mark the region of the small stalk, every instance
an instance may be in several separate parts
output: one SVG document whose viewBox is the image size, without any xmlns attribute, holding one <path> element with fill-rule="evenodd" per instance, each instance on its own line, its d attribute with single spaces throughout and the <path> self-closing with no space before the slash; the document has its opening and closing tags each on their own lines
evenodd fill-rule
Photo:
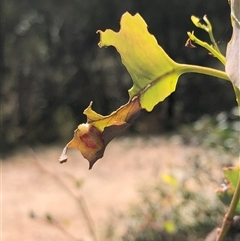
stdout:
<svg viewBox="0 0 240 241">
<path fill-rule="evenodd" d="M 193 23 L 196 27 L 200 28 L 207 32 L 212 43 L 213 47 L 213 49 L 221 55 L 222 55 L 215 40 L 213 33 L 213 29 L 211 24 L 206 15 L 204 15 L 203 19 L 205 23 L 206 24 L 203 24 L 201 23 L 199 18 L 195 16 L 191 16 L 191 19 Z"/>
<path fill-rule="evenodd" d="M 229 81 L 230 81 L 226 73 L 223 71 L 218 70 L 206 67 L 198 66 L 196 65 L 182 64 L 181 63 L 180 68 L 181 73 L 195 73 L 207 75 L 223 79 Z"/>
<path fill-rule="evenodd" d="M 192 33 L 188 32 L 187 33 L 190 39 L 191 40 L 197 44 L 208 50 L 212 55 L 218 59 L 219 59 L 219 60 L 224 66 L 226 63 L 226 58 L 220 53 L 221 52 L 217 50 L 206 42 L 202 41 L 195 36 L 193 32 Z"/>
<path fill-rule="evenodd" d="M 224 218 L 222 226 L 218 231 L 217 237 L 216 241 L 223 241 L 229 229 L 230 228 L 233 221 L 233 217 L 235 216 L 235 211 L 240 198 L 240 171 L 239 173 L 238 182 L 235 190 L 233 198 L 232 198 L 230 206 L 228 211 Z"/>
<path fill-rule="evenodd" d="M 220 54 L 221 54 L 221 53 L 215 40 L 213 33 L 212 26 L 206 15 L 203 17 L 203 19 L 207 25 L 208 31 L 207 31 L 209 35 L 211 41 L 215 50 Z"/>
<path fill-rule="evenodd" d="M 235 92 L 236 98 L 236 102 L 237 100 L 239 113 L 240 115 L 240 89 L 238 88 L 234 85 L 233 86 Z"/>
</svg>

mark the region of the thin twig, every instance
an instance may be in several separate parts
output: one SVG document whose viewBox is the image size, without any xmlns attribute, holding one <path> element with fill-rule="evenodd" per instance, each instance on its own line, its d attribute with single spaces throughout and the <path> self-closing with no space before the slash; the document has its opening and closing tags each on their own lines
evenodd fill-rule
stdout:
<svg viewBox="0 0 240 241">
<path fill-rule="evenodd" d="M 51 217 L 51 219 L 47 218 L 41 218 L 42 220 L 43 221 L 48 223 L 49 225 L 49 223 L 60 230 L 62 232 L 67 236 L 73 240 L 78 241 L 84 241 L 84 239 L 80 239 L 76 237 L 65 229 L 60 223 Z"/>
<path fill-rule="evenodd" d="M 72 191 L 63 181 L 59 176 L 52 172 L 48 170 L 40 163 L 39 159 L 32 148 L 30 147 L 27 148 L 31 151 L 31 152 L 37 165 L 41 170 L 49 175 L 58 182 L 63 189 L 73 198 L 76 200 L 79 205 L 82 212 L 85 220 L 87 224 L 89 231 L 94 241 L 98 241 L 94 227 L 94 223 L 92 218 L 88 207 L 83 195 L 82 195 L 79 197 L 75 195 Z"/>
<path fill-rule="evenodd" d="M 239 171 L 238 181 L 233 197 L 231 201 L 231 203 L 228 211 L 224 218 L 222 225 L 222 226 L 218 231 L 218 233 L 216 241 L 223 241 L 228 231 L 232 224 L 234 215 L 235 215 L 235 211 L 240 198 L 240 173 Z"/>
</svg>

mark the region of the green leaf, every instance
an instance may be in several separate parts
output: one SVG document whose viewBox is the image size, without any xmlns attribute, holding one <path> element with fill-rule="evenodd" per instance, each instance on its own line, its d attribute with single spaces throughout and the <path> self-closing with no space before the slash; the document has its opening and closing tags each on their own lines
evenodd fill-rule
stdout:
<svg viewBox="0 0 240 241">
<path fill-rule="evenodd" d="M 111 30 L 106 30 L 105 32 L 99 31 L 100 35 L 99 47 L 114 46 L 121 56 L 122 60 L 133 80 L 133 86 L 129 91 L 129 102 L 107 116 L 102 116 L 91 109 L 92 102 L 84 112 L 87 117 L 87 123 L 79 125 L 75 131 L 73 139 L 69 142 L 63 150 L 62 154 L 59 159 L 60 163 L 66 162 L 68 158 L 66 155 L 68 148 L 75 148 L 81 151 L 83 157 L 89 161 L 89 168 L 91 169 L 94 163 L 103 156 L 106 147 L 110 141 L 129 126 L 137 117 L 141 109 L 145 109 L 150 112 L 155 105 L 162 101 L 175 90 L 179 76 L 184 73 L 193 72 L 211 75 L 228 79 L 225 73 L 223 72 L 203 67 L 179 64 L 173 61 L 158 44 L 154 36 L 149 33 L 147 29 L 147 25 L 139 14 L 133 16 L 126 12 L 122 17 L 120 24 L 121 28 L 119 32 L 115 32 Z"/>
<path fill-rule="evenodd" d="M 178 78 L 184 71 L 180 64 L 175 63 L 163 50 L 157 43 L 156 39 L 148 32 L 146 23 L 138 13 L 134 16 L 127 13 L 122 16 L 121 23 L 121 30 L 117 33 L 111 30 L 106 30 L 105 32 L 99 31 L 100 35 L 100 47 L 113 45 L 120 54 L 123 62 L 132 78 L 133 82 L 133 86 L 129 91 L 130 98 L 129 102 L 107 116 L 102 116 L 91 109 L 92 102 L 84 112 L 87 117 L 87 123 L 79 125 L 75 131 L 73 138 L 65 147 L 59 159 L 61 163 L 66 162 L 68 158 L 66 154 L 68 148 L 75 148 L 81 151 L 82 155 L 89 161 L 89 168 L 91 169 L 94 163 L 103 156 L 107 144 L 117 135 L 130 125 L 137 117 L 141 109 L 145 109 L 151 111 L 156 104 L 163 100 L 175 90 Z"/>
<path fill-rule="evenodd" d="M 231 201 L 237 185 L 238 179 L 239 177 L 240 179 L 240 166 L 235 166 L 237 167 L 233 167 L 223 168 L 223 172 L 226 179 L 226 184 L 225 184 L 220 188 L 216 190 L 217 194 L 220 199 L 224 204 L 229 205 Z M 236 210 L 236 214 L 240 215 L 240 199 L 239 201 Z"/>
<path fill-rule="evenodd" d="M 231 14 L 233 30 L 232 37 L 230 41 L 227 46 L 226 57 L 226 72 L 228 76 L 234 85 L 240 90 L 240 1 L 238 0 L 231 0 Z"/>
<path fill-rule="evenodd" d="M 179 69 L 180 65 L 173 61 L 158 44 L 154 36 L 149 33 L 147 29 L 147 25 L 139 14 L 133 15 L 126 13 L 122 16 L 121 23 L 121 28 L 119 32 L 115 32 L 111 30 L 107 30 L 104 32 L 100 31 L 100 40 L 99 47 L 114 46 L 121 56 L 122 60 L 133 80 L 133 86 L 129 91 L 130 99 L 140 94 L 140 99 L 141 107 L 150 112 L 156 104 L 163 100 L 175 90 L 178 78 L 182 72 Z"/>
</svg>

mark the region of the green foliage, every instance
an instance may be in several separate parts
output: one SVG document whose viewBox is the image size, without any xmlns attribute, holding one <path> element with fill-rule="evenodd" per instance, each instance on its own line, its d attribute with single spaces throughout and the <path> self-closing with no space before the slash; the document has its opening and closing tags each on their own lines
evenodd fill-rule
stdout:
<svg viewBox="0 0 240 241">
<path fill-rule="evenodd" d="M 224 175 L 226 179 L 226 184 L 223 184 L 223 187 L 218 189 L 217 192 L 218 195 L 224 204 L 229 205 L 233 197 L 235 191 L 236 191 L 238 180 L 240 177 L 240 166 L 235 166 L 237 167 L 231 167 L 225 168 L 223 169 Z M 235 211 L 236 213 L 236 215 L 240 215 L 240 197 Z"/>
<path fill-rule="evenodd" d="M 227 152 L 233 154 L 237 156 L 239 155 L 239 136 L 240 126 L 238 110 L 239 109 L 235 108 L 229 114 L 225 112 L 220 113 L 214 117 L 206 115 L 201 118 L 195 122 L 191 124 L 186 124 L 179 128 L 179 133 L 183 141 L 187 144 L 189 143 L 195 145 L 200 145 L 205 148 L 214 148 L 221 153 Z"/>
<path fill-rule="evenodd" d="M 121 239 L 125 241 L 132 241 L 165 240 L 163 241 L 181 240 L 185 241 L 196 240 L 205 237 L 207 233 L 213 229 L 219 221 L 224 213 L 224 207 L 211 190 L 214 186 L 212 178 L 210 173 L 203 171 L 213 168 L 218 168 L 220 165 L 216 159 L 212 163 L 204 164 L 204 154 L 201 156 L 191 156 L 189 166 L 184 170 L 174 167 L 170 173 L 163 174 L 152 181 L 147 182 L 140 187 L 138 201 L 131 204 L 128 211 L 120 215 L 119 220 L 114 221 L 117 223 L 121 222 L 127 225 L 127 229 Z M 112 230 L 114 234 L 114 225 L 111 221 Z M 115 240 L 113 238 L 108 240 Z"/>
<path fill-rule="evenodd" d="M 145 22 L 138 13 L 134 16 L 126 12 L 122 17 L 121 22 L 121 30 L 117 33 L 107 29 L 105 32 L 100 31 L 100 47 L 113 45 L 116 48 L 121 56 L 122 60 L 133 80 L 133 86 L 129 91 L 129 102 L 107 116 L 102 116 L 91 109 L 92 102 L 84 112 L 87 117 L 87 123 L 79 125 L 75 132 L 73 138 L 65 147 L 59 159 L 60 163 L 66 162 L 68 158 L 66 154 L 68 148 L 75 148 L 81 151 L 82 155 L 89 161 L 89 168 L 91 169 L 94 163 L 103 156 L 106 147 L 110 141 L 136 119 L 141 109 L 145 109 L 152 112 L 153 107 L 170 95 L 175 89 L 179 76 L 185 73 L 193 72 L 215 76 L 228 80 L 228 78 L 224 72 L 208 68 L 197 66 L 176 63 L 171 59 L 157 43 L 156 39 L 147 31 L 147 26 Z"/>
<path fill-rule="evenodd" d="M 233 36 L 227 51 L 228 52 L 226 61 L 220 51 L 213 36 L 212 26 L 206 16 L 203 16 L 204 24 L 200 23 L 200 18 L 192 17 L 193 23 L 199 28 L 203 29 L 208 33 L 213 46 L 199 39 L 192 33 L 188 33 L 189 39 L 186 44 L 192 47 L 192 41 L 208 50 L 213 56 L 218 58 L 223 64 L 228 63 L 228 76 L 223 72 L 214 69 L 197 66 L 183 64 L 179 64 L 170 59 L 169 57 L 157 43 L 156 39 L 147 31 L 147 26 L 145 22 L 138 13 L 134 16 L 126 12 L 122 17 L 121 22 L 121 30 L 117 33 L 111 30 L 100 31 L 100 47 L 109 46 L 114 46 L 121 56 L 122 60 L 133 80 L 133 86 L 129 91 L 130 98 L 128 103 L 107 116 L 100 115 L 91 109 L 91 104 L 84 112 L 87 116 L 87 123 L 79 125 L 75 132 L 74 137 L 65 147 L 59 159 L 61 163 L 67 161 L 67 157 L 66 153 L 68 148 L 76 148 L 80 150 L 82 154 L 89 162 L 89 169 L 102 156 L 107 145 L 111 140 L 137 117 L 141 109 L 145 109 L 150 112 L 155 105 L 162 101 L 174 91 L 179 77 L 181 74 L 192 72 L 210 75 L 231 81 L 236 95 L 236 99 L 240 109 L 239 68 L 239 51 L 235 54 L 234 50 L 239 48 L 239 9 L 237 9 L 235 15 L 235 8 L 239 8 L 236 0 L 231 1 L 231 15 L 234 19 L 233 24 Z M 240 171 L 238 168 L 225 173 L 230 184 L 228 188 L 224 188 L 219 196 L 225 201 L 230 199 L 231 201 L 229 210 L 226 215 L 221 228 L 214 239 L 218 241 L 222 241 L 233 223 L 233 217 L 239 210 L 240 206 Z M 176 217 L 170 216 L 175 213 L 172 209 L 168 215 L 171 220 L 163 220 L 162 228 L 167 232 L 174 233 L 176 223 L 187 223 L 183 216 L 178 213 Z M 147 220 L 143 227 L 147 226 L 150 222 L 153 226 L 162 222 L 157 220 L 156 211 L 154 207 L 159 200 L 155 200 L 155 202 L 150 204 Z M 177 183 L 172 176 L 166 176 L 163 180 L 174 187 L 174 196 L 176 199 L 176 189 Z M 192 193 L 185 193 L 183 198 L 184 202 L 192 197 Z M 165 200 L 171 200 L 168 187 L 168 192 L 163 194 Z M 144 199 L 149 203 L 148 199 L 150 195 L 149 192 Z M 191 207 L 184 203 L 187 209 L 191 211 Z M 194 218 L 198 216 L 195 210 L 193 210 Z M 179 221 L 174 219 L 180 215 Z M 150 239 L 157 239 L 150 235 Z M 172 204 L 175 209 L 177 204 Z M 141 238 L 135 240 L 146 240 Z M 199 199 L 194 201 L 199 203 Z M 184 186 L 183 182 L 180 186 Z M 232 195 L 231 199 L 228 197 Z"/>
<path fill-rule="evenodd" d="M 73 140 L 68 143 L 59 159 L 61 163 L 67 161 L 66 153 L 68 148 L 76 148 L 80 150 L 82 154 L 89 162 L 90 169 L 96 161 L 103 156 L 104 151 L 108 143 L 118 134 L 136 119 L 141 109 L 145 109 L 151 111 L 156 104 L 162 101 L 174 91 L 177 83 L 178 77 L 185 72 L 185 68 L 171 60 L 163 50 L 157 43 L 156 39 L 147 31 L 147 25 L 138 13 L 134 17 L 127 12 L 122 16 L 120 33 L 116 33 L 111 30 L 104 32 L 99 31 L 101 35 L 99 47 L 112 45 L 117 49 L 121 56 L 122 60 L 132 77 L 133 83 L 133 87 L 129 90 L 130 98 L 128 103 L 107 116 L 102 116 L 91 109 L 92 102 L 84 112 L 87 117 L 87 123 L 78 126 L 78 128 L 75 132 Z"/>
<path fill-rule="evenodd" d="M 129 91 L 130 99 L 131 99 L 135 96 L 140 96 L 141 108 L 151 111 L 156 104 L 162 101 L 174 91 L 177 83 L 178 78 L 181 73 L 178 68 L 180 66 L 172 60 L 158 44 L 154 36 L 149 34 L 146 23 L 139 14 L 133 16 L 126 12 L 122 17 L 121 22 L 121 30 L 117 33 L 107 29 L 105 32 L 99 31 L 101 35 L 100 38 L 100 47 L 114 46 L 121 56 L 122 61 L 132 78 L 133 86 Z"/>
</svg>

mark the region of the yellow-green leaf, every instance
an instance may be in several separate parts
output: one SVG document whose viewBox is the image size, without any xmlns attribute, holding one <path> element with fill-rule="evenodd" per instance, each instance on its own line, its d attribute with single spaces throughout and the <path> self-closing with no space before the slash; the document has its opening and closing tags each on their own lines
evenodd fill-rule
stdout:
<svg viewBox="0 0 240 241">
<path fill-rule="evenodd" d="M 180 65 L 174 62 L 164 51 L 158 44 L 154 36 L 149 33 L 147 29 L 147 25 L 139 14 L 133 16 L 127 13 L 122 16 L 121 23 L 121 30 L 117 33 L 111 30 L 106 30 L 105 32 L 99 31 L 100 35 L 100 47 L 113 45 L 120 54 L 123 62 L 132 78 L 133 82 L 133 86 L 129 91 L 130 98 L 128 103 L 107 116 L 102 116 L 91 109 L 92 102 L 84 112 L 87 117 L 87 123 L 79 125 L 75 131 L 73 138 L 64 149 L 60 158 L 61 163 L 66 162 L 68 158 L 66 154 L 68 148 L 75 148 L 81 151 L 82 155 L 89 161 L 89 168 L 91 168 L 96 161 L 103 156 L 106 146 L 117 134 L 121 132 L 135 120 L 142 108 L 151 111 L 156 104 L 163 100 L 175 90 L 179 75 L 183 73 L 183 69 L 178 68 Z"/>
<path fill-rule="evenodd" d="M 130 99 L 140 94 L 140 99 L 141 107 L 150 112 L 156 104 L 163 100 L 175 90 L 178 78 L 180 74 L 179 65 L 170 58 L 158 44 L 154 36 L 148 32 L 147 25 L 141 16 L 137 14 L 133 16 L 126 12 L 122 17 L 120 24 L 121 24 L 121 28 L 119 32 L 115 32 L 109 29 L 104 32 L 98 31 L 100 34 L 100 40 L 99 47 L 114 46 L 121 56 L 122 60 L 133 80 L 133 86 L 129 91 Z"/>
<path fill-rule="evenodd" d="M 133 86 L 129 91 L 129 102 L 107 116 L 102 116 L 91 109 L 92 102 L 84 112 L 87 117 L 87 123 L 79 125 L 75 131 L 73 139 L 65 147 L 59 160 L 62 163 L 67 161 L 67 157 L 66 153 L 68 148 L 76 148 L 81 151 L 82 155 L 89 161 L 89 168 L 91 168 L 96 161 L 103 156 L 105 148 L 110 141 L 132 123 L 137 117 L 141 109 L 145 109 L 150 112 L 155 105 L 162 101 L 174 91 L 179 77 L 182 73 L 192 72 L 208 74 L 219 77 L 227 78 L 225 73 L 201 67 L 179 64 L 171 59 L 158 44 L 154 36 L 149 33 L 145 22 L 139 14 L 133 16 L 126 12 L 122 17 L 120 24 L 121 26 L 119 33 L 111 30 L 99 31 L 100 35 L 100 47 L 114 46 L 121 56 L 122 60 L 133 80 Z"/>
</svg>

